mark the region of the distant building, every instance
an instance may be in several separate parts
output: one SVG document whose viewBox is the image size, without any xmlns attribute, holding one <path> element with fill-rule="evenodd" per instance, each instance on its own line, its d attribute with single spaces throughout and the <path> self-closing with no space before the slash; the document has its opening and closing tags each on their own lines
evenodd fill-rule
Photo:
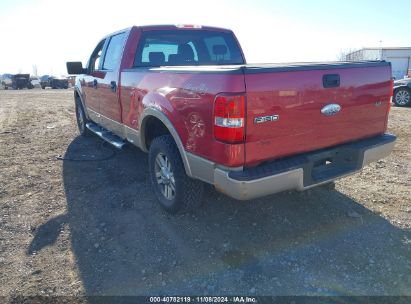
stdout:
<svg viewBox="0 0 411 304">
<path fill-rule="evenodd" d="M 411 51 L 411 47 L 378 47 L 374 48 L 364 48 L 357 51 L 352 52 L 345 55 L 345 60 L 350 61 L 373 60 L 384 60 L 392 63 L 392 76 L 396 79 L 401 79 L 408 74 L 408 70 L 411 69 L 410 63 Z"/>
</svg>

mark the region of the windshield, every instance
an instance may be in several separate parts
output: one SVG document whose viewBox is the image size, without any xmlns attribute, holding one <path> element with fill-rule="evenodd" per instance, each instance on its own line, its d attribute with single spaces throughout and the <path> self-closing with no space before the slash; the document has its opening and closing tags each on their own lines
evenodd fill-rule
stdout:
<svg viewBox="0 0 411 304">
<path fill-rule="evenodd" d="M 241 53 L 240 48 L 232 33 L 230 32 L 190 30 L 169 30 L 165 31 L 153 31 L 143 32 L 136 54 L 134 62 L 134 66 L 170 66 L 193 65 L 222 65 L 243 64 L 244 60 Z"/>
</svg>

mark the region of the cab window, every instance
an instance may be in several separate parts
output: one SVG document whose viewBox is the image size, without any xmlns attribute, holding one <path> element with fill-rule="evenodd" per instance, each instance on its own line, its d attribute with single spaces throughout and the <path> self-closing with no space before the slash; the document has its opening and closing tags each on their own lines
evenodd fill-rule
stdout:
<svg viewBox="0 0 411 304">
<path fill-rule="evenodd" d="M 121 33 L 111 37 L 108 45 L 104 59 L 104 62 L 102 68 L 104 70 L 113 70 L 119 66 L 120 62 L 124 44 L 125 33 Z"/>
<path fill-rule="evenodd" d="M 101 58 L 103 47 L 104 47 L 105 39 L 99 42 L 99 43 L 93 52 L 89 60 L 88 68 L 90 73 L 96 70 L 99 70 L 100 68 Z"/>
</svg>

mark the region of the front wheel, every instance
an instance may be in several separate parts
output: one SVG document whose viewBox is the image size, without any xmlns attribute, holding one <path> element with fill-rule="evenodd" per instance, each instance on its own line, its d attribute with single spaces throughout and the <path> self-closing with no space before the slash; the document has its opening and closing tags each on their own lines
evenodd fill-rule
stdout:
<svg viewBox="0 0 411 304">
<path fill-rule="evenodd" d="M 407 88 L 403 87 L 405 88 L 400 88 L 396 91 L 394 95 L 393 100 L 396 106 L 398 106 L 402 107 L 407 106 L 411 104 L 411 91 Z"/>
<path fill-rule="evenodd" d="M 77 124 L 79 131 L 80 135 L 82 136 L 86 136 L 90 135 L 90 131 L 88 130 L 86 126 L 87 122 L 88 122 L 82 105 L 80 101 L 78 100 L 76 100 L 76 105 L 75 105 Z"/>
<path fill-rule="evenodd" d="M 156 138 L 152 141 L 149 152 L 149 170 L 152 187 L 157 198 L 161 206 L 168 212 L 172 214 L 183 212 L 191 211 L 198 208 L 201 204 L 203 188 L 203 182 L 192 179 L 186 175 L 179 151 L 173 139 L 170 135 L 164 135 Z"/>
</svg>

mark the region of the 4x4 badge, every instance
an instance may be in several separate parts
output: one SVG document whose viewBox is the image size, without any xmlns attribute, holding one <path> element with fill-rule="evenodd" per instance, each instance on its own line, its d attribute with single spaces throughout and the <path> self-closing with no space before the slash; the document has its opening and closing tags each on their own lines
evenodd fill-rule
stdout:
<svg viewBox="0 0 411 304">
<path fill-rule="evenodd" d="M 274 115 L 258 117 L 254 118 L 254 123 L 257 124 L 273 121 L 275 121 L 279 120 L 279 115 L 275 114 Z"/>
</svg>

